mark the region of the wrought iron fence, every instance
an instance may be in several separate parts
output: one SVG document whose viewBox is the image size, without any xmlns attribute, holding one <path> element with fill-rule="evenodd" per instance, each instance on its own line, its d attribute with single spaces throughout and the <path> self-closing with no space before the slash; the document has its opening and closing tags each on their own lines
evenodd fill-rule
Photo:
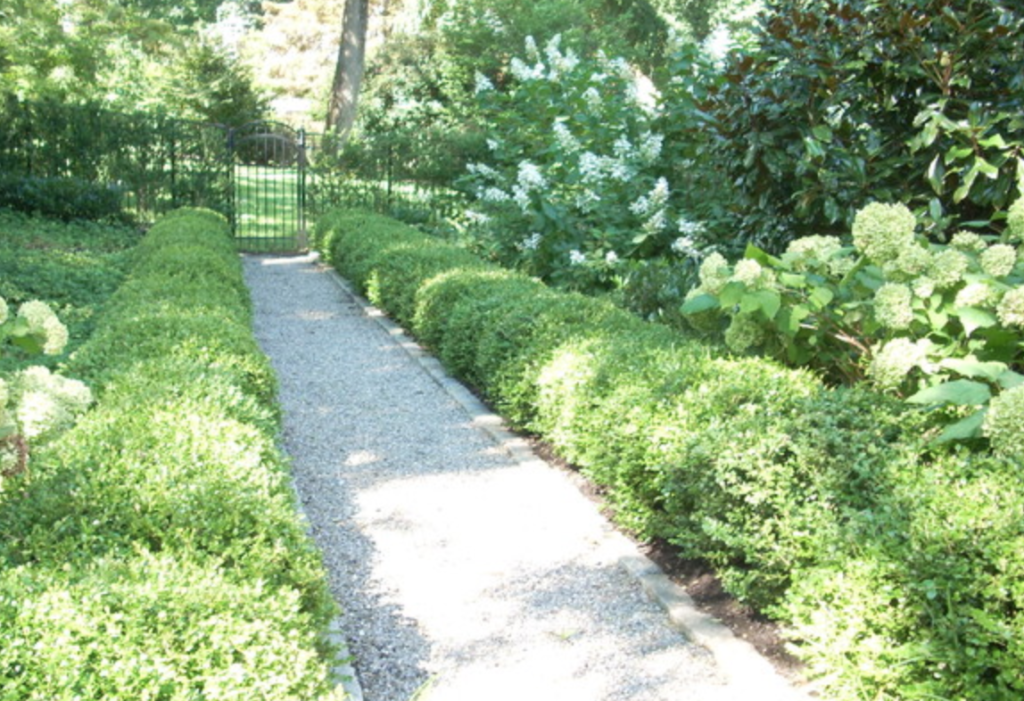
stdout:
<svg viewBox="0 0 1024 701">
<path fill-rule="evenodd" d="M 450 162 L 445 172 L 446 153 L 432 153 L 429 142 L 406 134 L 342 143 L 333 135 L 296 131 L 277 123 L 260 122 L 233 129 L 220 125 L 191 122 L 163 115 L 117 113 L 97 104 L 73 105 L 55 101 L 23 101 L 9 95 L 0 98 L 0 172 L 24 177 L 77 178 L 115 188 L 122 193 L 125 207 L 142 223 L 153 221 L 159 213 L 185 205 L 209 207 L 228 216 L 241 246 L 256 250 L 283 250 L 304 246 L 307 222 L 334 207 L 362 208 L 390 215 L 413 224 L 431 225 L 450 218 L 464 207 L 465 197 L 452 183 Z M 278 221 L 282 229 L 271 231 L 269 221 Z"/>
<path fill-rule="evenodd" d="M 334 207 L 361 208 L 395 217 L 412 224 L 433 224 L 451 217 L 465 206 L 466 197 L 453 184 L 451 178 L 441 177 L 424 167 L 424 154 L 416 149 L 415 145 L 398 138 L 381 137 L 371 141 L 349 141 L 342 146 L 333 134 L 306 134 L 306 147 L 310 165 L 307 189 L 307 208 L 314 217 Z"/>
<path fill-rule="evenodd" d="M 230 214 L 231 177 L 225 127 L 186 121 L 161 115 L 117 113 L 96 104 L 67 104 L 54 100 L 24 101 L 8 94 L 0 102 L 0 171 L 10 174 L 45 178 L 72 177 L 116 188 L 124 195 L 126 207 L 141 221 L 151 221 L 161 212 L 184 205 L 203 206 Z"/>
</svg>

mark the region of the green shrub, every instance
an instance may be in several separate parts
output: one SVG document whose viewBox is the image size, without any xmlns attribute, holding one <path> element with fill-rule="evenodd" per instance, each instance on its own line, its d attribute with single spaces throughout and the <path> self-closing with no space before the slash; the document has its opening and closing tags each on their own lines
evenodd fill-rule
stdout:
<svg viewBox="0 0 1024 701">
<path fill-rule="evenodd" d="M 318 698 L 328 693 L 313 617 L 302 610 L 297 592 L 267 585 L 259 580 L 238 578 L 215 562 L 199 563 L 170 554 L 139 552 L 126 560 L 100 559 L 70 571 L 25 566 L 5 569 L 0 576 L 0 619 L 4 621 L 5 642 L 0 651 L 4 698 L 64 701 L 87 698 L 133 701 L 140 699 L 253 698 L 283 701 Z"/>
<path fill-rule="evenodd" d="M 700 286 L 691 291 L 681 311 L 704 321 L 712 314 L 730 320 L 723 339 L 734 351 L 759 350 L 784 362 L 818 368 L 831 379 L 851 383 L 867 379 L 880 391 L 906 397 L 908 402 L 932 408 L 950 405 L 957 409 L 935 412 L 948 425 L 938 438 L 940 442 L 980 438 L 990 425 L 985 418 L 989 399 L 1024 383 L 1024 377 L 1018 371 L 1024 359 L 1021 329 L 1024 324 L 1024 266 L 1018 260 L 1019 233 L 1012 226 L 1003 241 L 993 243 L 971 232 L 958 232 L 948 245 L 932 244 L 915 233 L 916 219 L 906 206 L 873 203 L 858 211 L 853 224 L 853 247 L 847 247 L 836 237 L 812 236 L 794 240 L 779 258 L 750 245 L 746 257 L 731 265 L 718 253 L 707 258 L 700 268 Z M 1008 449 L 1005 439 L 995 442 Z"/>
<path fill-rule="evenodd" d="M 791 238 L 846 230 L 856 210 L 871 201 L 902 202 L 929 221 L 929 235 L 983 223 L 999 231 L 1003 223 L 993 213 L 1004 212 L 1011 202 L 1024 135 L 1020 96 L 1024 16 L 1017 6 L 992 1 L 974 2 L 952 9 L 947 0 L 867 1 L 769 0 L 755 30 L 756 49 L 731 52 L 719 71 L 692 71 L 693 62 L 682 55 L 665 86 L 666 122 L 685 124 L 689 129 L 672 129 L 667 149 L 680 170 L 695 167 L 698 175 L 726 190 L 724 197 L 712 188 L 707 198 L 725 204 L 719 209 L 731 235 L 779 253 Z"/>
<path fill-rule="evenodd" d="M 731 357 L 725 349 L 643 321 L 599 301 L 555 292 L 521 275 L 482 267 L 466 269 L 461 255 L 452 257 L 449 272 L 437 271 L 449 247 L 413 237 L 403 226 L 395 229 L 407 256 L 423 255 L 433 277 L 409 276 L 375 259 L 392 246 L 386 221 L 374 219 L 374 234 L 350 237 L 362 279 L 385 289 L 402 284 L 419 287 L 383 297 L 383 301 L 415 299 L 414 325 L 453 373 L 478 386 L 514 425 L 536 432 L 603 487 L 617 519 L 642 536 L 663 538 L 678 545 L 686 555 L 711 561 L 729 590 L 788 625 L 791 641 L 829 694 L 840 700 L 957 698 L 1015 700 L 1024 688 L 1024 649 L 1020 645 L 1024 528 L 1024 501 L 1015 458 L 956 452 L 933 454 L 928 447 L 927 417 L 865 387 L 829 389 L 808 371 L 789 369 L 763 358 Z M 348 238 L 335 238 L 331 255 L 338 261 L 349 260 Z M 358 227 L 360 219 L 336 215 L 330 221 Z"/>
<path fill-rule="evenodd" d="M 131 276 L 103 311 L 96 333 L 71 357 L 67 368 L 96 384 L 99 403 L 69 431 L 33 454 L 31 476 L 0 492 L 0 584 L 0 625 L 6 636 L 0 655 L 0 688 L 5 699 L 102 697 L 114 699 L 163 698 L 336 698 L 328 671 L 330 650 L 322 635 L 335 612 L 322 564 L 295 509 L 286 463 L 276 447 L 278 422 L 273 371 L 253 340 L 241 269 L 222 217 L 189 211 L 165 218 L 133 255 Z"/>
<path fill-rule="evenodd" d="M 0 178 L 0 207 L 8 207 L 21 212 L 40 215 L 66 221 L 80 219 L 97 221 L 102 220 L 116 220 L 122 218 L 123 193 L 115 187 L 91 182 L 73 177 L 57 178 L 35 177 L 22 177 L 6 175 Z"/>
<path fill-rule="evenodd" d="M 264 401 L 270 401 L 276 390 L 276 381 L 268 360 L 262 355 L 249 327 L 235 315 L 228 312 L 183 308 L 176 304 L 153 304 L 152 308 L 135 310 L 109 321 L 98 329 L 88 344 L 72 355 L 68 362 L 68 372 L 102 386 L 119 370 L 125 369 L 135 362 L 161 357 L 182 358 L 205 365 L 240 370 L 246 378 L 244 389 L 255 394 Z"/>
<path fill-rule="evenodd" d="M 841 701 L 868 698 L 901 699 L 959 698 L 1007 700 L 1019 698 L 1024 690 L 1024 653 L 1020 645 L 1022 598 L 1021 588 L 1024 506 L 1019 483 L 1018 462 L 962 453 L 929 459 L 907 456 L 879 464 L 876 478 L 885 488 L 870 507 L 854 512 L 833 544 L 830 556 L 795 572 L 784 610 L 800 652 L 822 678 L 831 697 Z"/>
</svg>

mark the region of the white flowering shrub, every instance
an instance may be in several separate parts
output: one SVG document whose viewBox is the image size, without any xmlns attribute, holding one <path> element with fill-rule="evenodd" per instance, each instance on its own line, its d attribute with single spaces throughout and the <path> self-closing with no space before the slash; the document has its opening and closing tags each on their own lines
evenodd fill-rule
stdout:
<svg viewBox="0 0 1024 701">
<path fill-rule="evenodd" d="M 0 378 L 0 476 L 11 476 L 24 470 L 27 464 L 28 441 L 44 441 L 69 427 L 75 419 L 92 401 L 91 393 L 83 383 L 53 374 L 45 367 L 33 366 L 18 372 L 8 379 Z M 30 355 L 59 355 L 68 341 L 68 330 L 46 303 L 34 300 L 21 304 L 13 315 L 7 301 L 0 296 L 0 355 L 14 348 Z"/>
<path fill-rule="evenodd" d="M 734 352 L 759 351 L 793 364 L 814 366 L 835 381 L 851 384 L 863 381 L 925 407 L 939 408 L 946 424 L 940 442 L 990 437 L 993 447 L 1006 454 L 1006 436 L 1018 434 L 1003 427 L 1017 419 L 993 418 L 1011 416 L 1019 400 L 1009 391 L 1024 383 L 1024 257 L 1019 247 L 1024 221 L 1019 221 L 1023 199 L 1012 207 L 1009 225 L 1000 240 L 966 231 L 955 233 L 947 244 L 934 244 L 915 232 L 916 219 L 904 205 L 870 204 L 858 211 L 852 226 L 852 246 L 835 237 L 813 236 L 794 240 L 781 256 L 775 257 L 753 246 L 733 265 L 717 253 L 706 258 L 700 267 L 700 285 L 689 293 L 682 313 L 706 330 L 708 315 L 724 316 L 728 324 L 723 339 Z"/>
<path fill-rule="evenodd" d="M 555 283 L 584 291 L 594 291 L 614 287 L 628 261 L 664 255 L 679 259 L 694 255 L 703 245 L 704 227 L 680 211 L 662 160 L 663 135 L 656 131 L 657 95 L 624 60 L 604 56 L 582 57 L 562 48 L 558 36 L 542 48 L 528 37 L 524 56 L 510 59 L 507 89 L 499 90 L 483 75 L 477 77 L 476 88 L 491 132 L 487 141 L 490 157 L 486 163 L 471 163 L 463 183 L 476 199 L 467 216 L 467 230 L 476 247 L 492 259 Z"/>
</svg>

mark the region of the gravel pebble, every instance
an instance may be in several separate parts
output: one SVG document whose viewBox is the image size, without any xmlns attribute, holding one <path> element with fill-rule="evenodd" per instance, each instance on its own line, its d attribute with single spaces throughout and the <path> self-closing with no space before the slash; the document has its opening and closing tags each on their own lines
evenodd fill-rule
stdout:
<svg viewBox="0 0 1024 701">
<path fill-rule="evenodd" d="M 245 256 L 245 269 L 254 304 L 256 337 L 277 371 L 284 414 L 282 445 L 292 460 L 296 490 L 328 569 L 332 589 L 344 612 L 340 621 L 366 701 L 522 701 L 707 701 L 740 698 L 709 652 L 670 627 L 665 612 L 643 594 L 635 579 L 620 566 L 621 557 L 636 550 L 561 473 L 537 460 L 518 461 L 492 439 L 408 351 L 408 339 L 387 332 L 313 255 L 295 257 Z"/>
</svg>

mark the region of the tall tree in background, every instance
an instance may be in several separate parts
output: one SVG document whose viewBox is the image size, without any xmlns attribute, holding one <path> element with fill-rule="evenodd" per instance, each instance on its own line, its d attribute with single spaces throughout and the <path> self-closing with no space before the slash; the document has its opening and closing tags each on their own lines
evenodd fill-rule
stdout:
<svg viewBox="0 0 1024 701">
<path fill-rule="evenodd" d="M 346 0 L 342 22 L 341 39 L 333 81 L 329 99 L 326 126 L 327 130 L 343 135 L 350 131 L 355 120 L 358 97 L 364 71 L 365 62 L 368 10 L 368 0 Z"/>
</svg>

